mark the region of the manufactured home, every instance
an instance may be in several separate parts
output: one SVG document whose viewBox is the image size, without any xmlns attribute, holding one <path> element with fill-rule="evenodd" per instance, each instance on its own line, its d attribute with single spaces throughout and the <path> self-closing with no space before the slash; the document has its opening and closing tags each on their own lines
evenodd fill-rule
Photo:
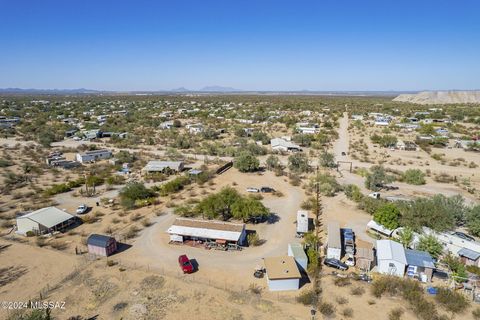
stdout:
<svg viewBox="0 0 480 320">
<path fill-rule="evenodd" d="M 80 162 L 81 163 L 89 162 L 93 162 L 104 159 L 108 159 L 112 157 L 112 153 L 110 150 L 104 149 L 102 150 L 98 150 L 88 151 L 84 153 L 77 153 L 76 156 L 76 161 Z"/>
<path fill-rule="evenodd" d="M 45 234 L 64 230 L 75 222 L 75 216 L 68 213 L 55 207 L 46 207 L 17 217 L 16 220 L 17 229 L 16 233 L 23 235 L 30 233 L 37 235 Z"/>
<path fill-rule="evenodd" d="M 302 236 L 309 231 L 308 215 L 308 211 L 303 210 L 299 210 L 298 212 L 297 210 L 297 218 L 296 222 L 297 226 L 296 230 L 297 236 Z"/>
<path fill-rule="evenodd" d="M 327 228 L 327 245 L 326 258 L 331 259 L 335 259 L 340 260 L 341 258 L 342 250 L 340 230 L 340 226 L 338 221 L 329 221 Z"/>
</svg>

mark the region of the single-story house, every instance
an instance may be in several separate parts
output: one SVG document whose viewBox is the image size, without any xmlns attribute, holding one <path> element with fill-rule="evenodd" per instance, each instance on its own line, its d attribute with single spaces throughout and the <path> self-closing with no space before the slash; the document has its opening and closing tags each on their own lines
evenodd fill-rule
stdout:
<svg viewBox="0 0 480 320">
<path fill-rule="evenodd" d="M 183 242 L 188 240 L 208 242 L 208 241 L 212 241 L 222 245 L 233 244 L 244 245 L 246 241 L 246 233 L 245 224 L 235 223 L 220 221 L 182 218 L 176 218 L 173 224 L 167 231 L 170 235 L 170 241 L 175 242 Z"/>
<path fill-rule="evenodd" d="M 367 231 L 373 231 L 382 235 L 390 237 L 392 234 L 393 230 L 391 230 L 379 224 L 373 220 L 370 220 L 367 224 Z"/>
<path fill-rule="evenodd" d="M 271 146 L 273 151 L 285 151 L 283 152 L 292 151 L 300 151 L 302 150 L 300 146 L 288 141 L 281 138 L 273 138 L 275 139 L 271 139 Z"/>
<path fill-rule="evenodd" d="M 423 282 L 430 282 L 435 268 L 434 260 L 428 252 L 408 249 L 405 249 L 405 254 L 407 262 L 407 276 L 412 277 L 417 277 Z"/>
<path fill-rule="evenodd" d="M 404 248 L 400 243 L 390 240 L 377 240 L 376 243 L 377 265 L 378 272 L 380 273 L 399 276 L 402 277 L 404 276 L 406 267 L 407 265 L 407 261 Z"/>
<path fill-rule="evenodd" d="M 264 258 L 264 264 L 266 272 L 267 283 L 270 291 L 277 291 L 298 290 L 300 285 L 301 274 L 299 270 L 295 261 L 294 257 L 290 256 L 281 256 L 279 257 L 272 257 Z"/>
<path fill-rule="evenodd" d="M 300 270 L 306 271 L 307 269 L 308 262 L 308 258 L 302 245 L 303 244 L 297 243 L 289 243 L 288 246 L 288 256 L 290 256 L 294 258 Z"/>
<path fill-rule="evenodd" d="M 457 253 L 461 260 L 465 265 L 471 265 L 479 267 L 480 265 L 480 253 L 476 251 L 466 248 L 462 248 Z"/>
<path fill-rule="evenodd" d="M 92 162 L 103 159 L 108 159 L 112 157 L 112 153 L 111 151 L 106 149 L 105 149 L 100 150 L 87 151 L 84 153 L 77 153 L 76 156 L 76 160 L 81 163 L 90 162 Z"/>
<path fill-rule="evenodd" d="M 87 240 L 87 245 L 89 253 L 101 256 L 109 256 L 113 254 L 117 249 L 117 243 L 114 237 L 103 235 L 95 234 L 91 234 Z"/>
<path fill-rule="evenodd" d="M 75 222 L 75 216 L 68 213 L 55 207 L 47 207 L 16 217 L 17 233 L 23 235 L 27 235 L 27 232 L 32 232 L 37 235 L 49 233 L 56 231 L 62 231 Z"/>
<path fill-rule="evenodd" d="M 330 259 L 331 258 L 340 260 L 341 258 L 342 249 L 340 231 L 340 226 L 338 221 L 329 221 L 327 228 L 327 246 L 326 257 Z"/>
<path fill-rule="evenodd" d="M 148 162 L 146 166 L 141 170 L 146 173 L 159 172 L 163 172 L 167 170 L 169 170 L 177 172 L 181 172 L 184 168 L 184 163 L 181 161 L 159 161 L 153 160 Z"/>
</svg>

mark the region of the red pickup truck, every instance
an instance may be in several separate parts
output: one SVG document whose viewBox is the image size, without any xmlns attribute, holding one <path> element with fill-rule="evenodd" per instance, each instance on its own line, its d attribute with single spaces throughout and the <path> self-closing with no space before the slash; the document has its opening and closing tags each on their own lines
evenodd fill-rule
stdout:
<svg viewBox="0 0 480 320">
<path fill-rule="evenodd" d="M 182 268 L 183 273 L 192 273 L 194 270 L 193 266 L 187 255 L 182 255 L 180 256 L 179 256 L 178 260 L 181 270 Z"/>
</svg>

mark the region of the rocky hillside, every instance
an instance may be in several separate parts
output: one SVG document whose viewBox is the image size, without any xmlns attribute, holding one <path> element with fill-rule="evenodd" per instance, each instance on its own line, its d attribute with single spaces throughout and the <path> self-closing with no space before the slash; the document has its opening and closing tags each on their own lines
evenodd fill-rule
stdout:
<svg viewBox="0 0 480 320">
<path fill-rule="evenodd" d="M 473 103 L 480 104 L 480 91 L 425 91 L 415 94 L 401 94 L 392 100 L 394 101 L 403 102 L 407 102 L 419 104 L 450 104 L 469 103 Z"/>
</svg>

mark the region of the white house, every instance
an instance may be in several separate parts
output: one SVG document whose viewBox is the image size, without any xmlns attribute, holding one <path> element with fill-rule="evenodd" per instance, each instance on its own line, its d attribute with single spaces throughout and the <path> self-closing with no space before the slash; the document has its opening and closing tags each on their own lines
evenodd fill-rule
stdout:
<svg viewBox="0 0 480 320">
<path fill-rule="evenodd" d="M 289 141 L 285 140 L 281 138 L 273 138 L 275 139 L 271 139 L 271 146 L 273 151 L 281 151 L 285 152 L 290 151 L 302 151 L 301 147 Z"/>
<path fill-rule="evenodd" d="M 163 172 L 166 170 L 170 170 L 178 172 L 182 171 L 184 167 L 184 165 L 182 161 L 160 161 L 152 160 L 147 163 L 147 165 L 141 170 L 145 173 L 159 172 Z"/>
<path fill-rule="evenodd" d="M 108 159 L 112 157 L 112 153 L 110 150 L 104 149 L 102 150 L 98 150 L 88 151 L 84 153 L 77 153 L 76 156 L 76 160 L 81 163 L 90 162 L 92 162 L 103 159 Z"/>
<path fill-rule="evenodd" d="M 326 257 L 340 260 L 342 251 L 340 231 L 340 226 L 338 221 L 331 221 L 328 223 L 327 230 L 328 233 L 327 238 L 327 248 Z"/>
<path fill-rule="evenodd" d="M 294 257 L 290 256 L 281 256 L 279 257 L 272 257 L 264 258 L 264 264 L 266 272 L 267 283 L 270 291 L 278 291 L 299 290 L 301 275 L 296 263 Z"/>
<path fill-rule="evenodd" d="M 289 243 L 288 246 L 288 256 L 292 256 L 299 267 L 299 268 L 305 271 L 307 270 L 308 260 L 308 258 L 302 245 L 303 244 L 297 243 Z"/>
<path fill-rule="evenodd" d="M 370 220 L 367 224 L 366 228 L 368 232 L 370 230 L 375 232 L 389 237 L 392 235 L 393 231 L 379 224 L 373 220 Z"/>
<path fill-rule="evenodd" d="M 297 130 L 299 133 L 306 134 L 315 134 L 319 132 L 319 126 L 317 125 L 311 125 L 307 126 L 303 125 L 299 125 L 298 127 L 297 125 Z"/>
<path fill-rule="evenodd" d="M 75 217 L 72 215 L 55 207 L 46 207 L 23 215 L 16 218 L 17 232 L 18 234 L 25 235 L 29 232 L 33 232 L 35 234 L 43 234 L 62 230 L 70 225 L 74 222 Z"/>
<path fill-rule="evenodd" d="M 380 273 L 399 276 L 402 277 L 404 276 L 406 267 L 407 265 L 407 261 L 404 248 L 400 243 L 394 241 L 388 240 L 377 240 L 376 243 L 377 265 L 377 271 Z"/>
</svg>

